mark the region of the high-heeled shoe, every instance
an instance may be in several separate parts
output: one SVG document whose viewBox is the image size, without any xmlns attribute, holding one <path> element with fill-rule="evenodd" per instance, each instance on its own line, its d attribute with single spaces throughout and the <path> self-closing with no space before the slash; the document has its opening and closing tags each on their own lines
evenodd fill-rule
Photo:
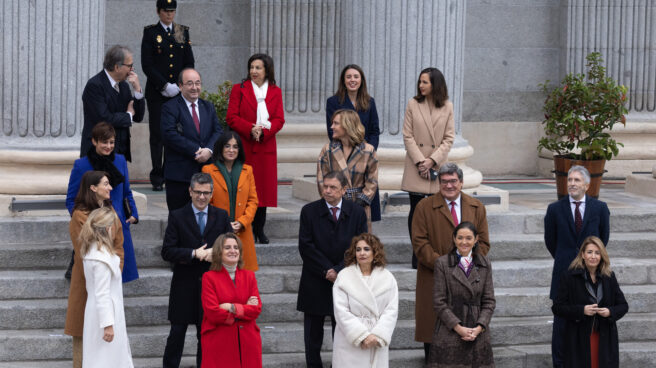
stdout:
<svg viewBox="0 0 656 368">
<path fill-rule="evenodd" d="M 259 233 L 254 233 L 254 237 L 257 243 L 260 244 L 269 244 L 270 242 L 268 238 L 264 233 L 263 231 Z"/>
</svg>

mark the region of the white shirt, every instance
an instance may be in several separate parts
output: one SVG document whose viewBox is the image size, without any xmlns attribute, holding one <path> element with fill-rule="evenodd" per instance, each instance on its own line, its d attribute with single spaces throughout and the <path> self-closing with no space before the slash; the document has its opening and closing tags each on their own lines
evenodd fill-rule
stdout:
<svg viewBox="0 0 656 368">
<path fill-rule="evenodd" d="M 586 196 L 584 195 L 582 199 L 578 202 L 581 202 L 579 206 L 579 210 L 581 217 L 581 219 L 583 219 L 585 210 L 585 203 Z M 576 203 L 575 205 L 576 200 L 569 196 L 570 204 L 571 209 L 573 218 L 575 219 L 576 217 L 575 213 L 576 207 Z"/>
<path fill-rule="evenodd" d="M 452 202 L 455 202 L 455 210 L 458 220 L 458 224 L 462 223 L 461 218 L 461 195 L 460 195 Z M 444 197 L 445 202 L 446 202 L 448 211 L 451 212 L 451 203 L 452 201 Z"/>
<path fill-rule="evenodd" d="M 161 20 L 160 22 L 159 22 L 161 26 L 162 26 L 165 31 L 167 30 L 167 26 L 170 30 L 169 32 L 172 32 L 173 30 L 173 26 L 172 24 L 168 24 L 168 25 L 163 23 Z"/>
<path fill-rule="evenodd" d="M 202 211 L 196 208 L 193 204 L 191 204 L 195 219 L 198 224 L 198 213 L 201 212 L 205 213 L 203 220 L 205 222 L 205 226 L 207 224 L 208 214 L 208 207 L 210 206 L 206 206 L 204 210 L 202 210 Z M 191 254 L 191 258 L 193 259 L 195 255 L 195 249 L 193 249 Z"/>
<path fill-rule="evenodd" d="M 331 216 L 332 214 L 332 208 L 335 207 L 337 208 L 336 216 L 338 220 L 341 213 L 342 200 L 340 198 L 340 202 L 335 206 L 332 205 L 326 201 L 325 203 L 326 203 L 329 209 Z"/>
</svg>

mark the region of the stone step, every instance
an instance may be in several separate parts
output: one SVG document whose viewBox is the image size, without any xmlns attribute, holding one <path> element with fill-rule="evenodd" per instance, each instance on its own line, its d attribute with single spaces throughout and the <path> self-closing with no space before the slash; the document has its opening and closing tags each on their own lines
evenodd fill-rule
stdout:
<svg viewBox="0 0 656 368">
<path fill-rule="evenodd" d="M 44 329 L 63 328 L 67 303 L 67 299 L 16 299 L 0 301 L 0 329 L 6 330 L 25 329 Z M 495 290 L 497 302 L 495 317 L 520 317 L 549 315 L 552 302 L 548 299 L 548 287 L 540 288 L 499 288 Z M 167 323 L 168 296 L 139 297 L 128 297 L 124 299 L 126 317 L 128 326 L 147 326 Z M 262 294 L 263 309 L 258 321 L 262 323 L 287 322 L 302 321 L 302 313 L 296 310 L 297 295 L 293 293 Z M 656 313 L 656 284 L 647 285 L 627 285 L 622 287 L 628 301 L 631 313 Z M 415 292 L 402 290 L 399 294 L 399 320 L 414 320 Z"/>
<path fill-rule="evenodd" d="M 62 298 L 68 295 L 69 281 L 63 278 L 63 270 L 58 268 L 45 270 L 22 270 L 0 271 L 0 300 Z M 494 285 L 498 288 L 519 287 L 548 287 L 550 284 L 553 261 L 549 260 L 513 261 L 494 261 L 493 266 Z M 263 266 L 256 273 L 260 294 L 282 293 L 280 292 L 297 293 L 302 266 Z M 140 279 L 123 285 L 124 296 L 164 296 L 169 294 L 172 273 L 169 268 L 140 268 Z M 621 285 L 656 284 L 656 258 L 642 259 L 614 258 L 612 266 Z M 413 291 L 416 286 L 416 272 L 409 265 L 391 264 L 387 268 L 395 275 L 400 291 Z"/>
</svg>

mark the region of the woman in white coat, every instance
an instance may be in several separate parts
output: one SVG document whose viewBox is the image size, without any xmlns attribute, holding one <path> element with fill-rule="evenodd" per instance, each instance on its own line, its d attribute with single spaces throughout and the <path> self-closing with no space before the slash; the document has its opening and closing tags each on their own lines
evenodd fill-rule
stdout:
<svg viewBox="0 0 656 368">
<path fill-rule="evenodd" d="M 120 260 L 113 247 L 112 234 L 112 227 L 117 215 L 111 207 L 101 207 L 91 212 L 80 233 L 81 251 L 86 282 L 87 300 L 85 309 L 83 335 L 83 368 L 98 368 L 133 367 L 131 353 L 127 334 L 123 304 L 122 283 L 122 277 L 120 267 Z"/>
<path fill-rule="evenodd" d="M 383 246 L 376 236 L 368 233 L 364 233 L 353 238 L 350 246 L 345 255 L 345 268 L 339 272 L 333 288 L 333 298 L 336 327 L 333 342 L 332 366 L 336 368 L 345 367 L 388 367 L 389 359 L 389 346 L 398 316 L 398 288 L 394 276 L 384 268 L 386 263 Z"/>
</svg>

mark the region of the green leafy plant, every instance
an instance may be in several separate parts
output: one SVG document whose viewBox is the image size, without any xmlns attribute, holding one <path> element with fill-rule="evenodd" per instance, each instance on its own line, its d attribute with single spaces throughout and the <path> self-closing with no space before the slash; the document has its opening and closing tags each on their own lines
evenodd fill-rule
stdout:
<svg viewBox="0 0 656 368">
<path fill-rule="evenodd" d="M 224 81 L 223 83 L 218 85 L 216 93 L 209 92 L 205 90 L 201 91 L 200 98 L 211 102 L 215 106 L 216 114 L 220 123 L 224 129 L 227 128 L 226 117 L 228 106 L 229 99 L 231 91 L 233 84 L 231 81 Z"/>
<path fill-rule="evenodd" d="M 549 81 L 539 85 L 547 97 L 543 107 L 545 118 L 543 124 L 545 136 L 540 139 L 537 148 L 546 149 L 571 159 L 590 160 L 611 159 L 619 153 L 619 146 L 624 146 L 612 138 L 609 132 L 616 123 L 626 124 L 625 114 L 629 111 L 625 108 L 627 88 L 606 75 L 606 71 L 600 53 L 595 52 L 587 55 L 586 60 L 587 75 L 570 73 L 561 82 L 559 86 L 553 87 L 549 85 Z"/>
</svg>

